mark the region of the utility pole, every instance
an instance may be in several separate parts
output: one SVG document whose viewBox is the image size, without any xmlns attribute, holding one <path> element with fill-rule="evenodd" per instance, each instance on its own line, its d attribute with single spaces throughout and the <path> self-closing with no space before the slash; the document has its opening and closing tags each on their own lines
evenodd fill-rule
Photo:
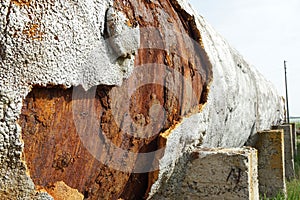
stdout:
<svg viewBox="0 0 300 200">
<path fill-rule="evenodd" d="M 290 123 L 289 112 L 289 105 L 288 96 L 288 92 L 287 77 L 287 71 L 286 62 L 288 61 L 284 61 L 285 78 L 285 82 L 286 96 L 286 110 L 287 108 L 286 113 L 287 111 L 286 115 L 287 114 L 286 118 L 286 122 L 289 123 Z"/>
</svg>

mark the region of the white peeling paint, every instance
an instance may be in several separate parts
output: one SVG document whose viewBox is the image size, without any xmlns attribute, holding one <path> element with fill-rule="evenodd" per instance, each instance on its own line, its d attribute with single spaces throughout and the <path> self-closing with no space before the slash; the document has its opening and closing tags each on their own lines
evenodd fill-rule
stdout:
<svg viewBox="0 0 300 200">
<path fill-rule="evenodd" d="M 109 85 L 121 85 L 123 79 L 129 77 L 132 70 L 132 66 L 135 52 L 139 46 L 139 27 L 130 27 L 126 24 L 127 18 L 118 11 L 112 11 L 111 6 L 112 2 L 106 1 L 81 1 L 77 2 L 63 1 L 56 2 L 52 4 L 40 5 L 40 9 L 36 8 L 33 1 L 30 6 L 19 6 L 12 3 L 2 7 L 3 12 L 8 12 L 9 7 L 9 22 L 6 27 L 1 28 L 1 39 L 3 47 L 1 64 L 5 66 L 10 66 L 6 73 L 6 77 L 13 76 L 18 78 L 12 78 L 6 85 L 18 87 L 18 85 L 38 84 L 41 85 L 53 84 L 55 85 L 59 84 L 67 87 L 81 85 L 86 89 L 88 89 L 93 86 L 102 84 Z M 105 15 L 108 8 L 109 10 L 108 14 L 114 12 L 116 17 L 115 21 L 116 25 L 115 33 L 106 38 L 104 37 Z M 121 50 L 115 55 L 109 50 L 110 46 L 115 46 Z M 125 57 L 122 63 L 116 62 L 116 60 L 120 55 Z M 8 81 L 4 76 L 0 82 Z"/>
</svg>

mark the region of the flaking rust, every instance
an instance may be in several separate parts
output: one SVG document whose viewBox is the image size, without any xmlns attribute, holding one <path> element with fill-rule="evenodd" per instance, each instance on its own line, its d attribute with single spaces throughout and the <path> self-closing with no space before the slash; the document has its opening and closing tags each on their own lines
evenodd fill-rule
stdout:
<svg viewBox="0 0 300 200">
<path fill-rule="evenodd" d="M 109 49 L 110 47 L 111 57 L 112 61 L 117 63 L 121 66 L 121 70 L 124 74 L 125 78 L 129 77 L 133 70 L 135 56 L 138 49 L 140 45 L 140 30 L 138 24 L 134 24 L 121 12 L 112 7 L 109 7 L 106 13 L 106 21 L 105 34 L 107 38 Z"/>
<path fill-rule="evenodd" d="M 31 2 L 31 0 L 12 0 L 11 2 L 18 6 L 22 7 L 23 6 L 29 6 Z"/>
<path fill-rule="evenodd" d="M 29 26 L 28 29 L 23 30 L 22 33 L 28 38 L 30 38 L 34 40 L 42 40 L 43 35 L 44 33 L 40 31 L 40 26 L 37 24 L 29 24 L 31 25 L 27 25 Z"/>
<path fill-rule="evenodd" d="M 118 11 L 112 7 L 111 7 L 107 10 L 106 17 L 106 26 L 107 34 L 109 42 L 110 45 L 115 54 L 116 58 L 122 57 L 123 58 L 131 58 L 131 55 L 135 55 L 138 48 L 139 48 L 140 42 L 140 33 L 139 26 L 136 24 L 132 24 L 129 19 L 127 19 L 125 15 L 122 12 Z"/>
</svg>

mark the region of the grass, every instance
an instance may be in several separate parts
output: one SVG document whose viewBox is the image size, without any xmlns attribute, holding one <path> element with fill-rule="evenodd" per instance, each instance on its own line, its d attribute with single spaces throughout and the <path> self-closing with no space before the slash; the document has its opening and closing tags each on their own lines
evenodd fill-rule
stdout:
<svg viewBox="0 0 300 200">
<path fill-rule="evenodd" d="M 296 158 L 295 159 L 295 173 L 296 177 L 293 181 L 287 182 L 287 200 L 300 200 L 300 136 L 297 136 L 297 142 L 298 140 L 297 147 L 297 151 L 298 153 Z M 283 194 L 278 194 L 275 198 L 269 199 L 270 198 L 263 197 L 262 200 L 283 200 L 285 199 Z M 300 123 L 296 123 L 296 126 L 300 128 Z"/>
<path fill-rule="evenodd" d="M 299 200 L 300 198 L 300 180 L 298 179 L 296 179 L 292 181 L 287 183 L 287 195 L 288 193 L 287 199 L 290 200 Z"/>
<path fill-rule="evenodd" d="M 300 200 L 300 136 L 297 136 L 297 142 L 298 140 L 297 147 L 297 152 L 298 152 L 296 157 L 295 158 L 294 163 L 295 161 L 295 171 L 296 179 L 295 179 L 292 181 L 287 183 L 287 188 L 288 200 Z M 296 126 L 298 125 L 299 127 L 300 123 L 297 123 Z"/>
<path fill-rule="evenodd" d="M 300 122 L 296 122 L 296 130 L 299 130 L 300 128 Z"/>
</svg>

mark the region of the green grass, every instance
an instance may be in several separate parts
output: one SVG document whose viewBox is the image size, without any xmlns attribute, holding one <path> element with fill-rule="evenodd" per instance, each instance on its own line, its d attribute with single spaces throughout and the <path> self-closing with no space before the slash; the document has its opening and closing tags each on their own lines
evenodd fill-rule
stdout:
<svg viewBox="0 0 300 200">
<path fill-rule="evenodd" d="M 300 141 L 300 136 L 297 136 L 297 142 L 298 140 L 297 147 L 297 152 L 298 152 L 296 157 L 295 158 L 294 163 L 295 161 L 295 171 L 296 179 L 290 182 L 287 182 L 287 199 L 290 200 L 300 200 Z M 300 122 L 296 123 L 296 127 L 300 127 Z"/>
<path fill-rule="evenodd" d="M 297 142 L 298 140 L 297 147 L 297 152 L 298 152 L 296 157 L 295 158 L 294 163 L 295 161 L 295 173 L 296 177 L 293 181 L 289 182 L 287 182 L 287 199 L 290 200 L 300 200 L 300 141 L 300 136 L 297 136 Z M 300 127 L 300 122 L 296 123 L 296 127 Z"/>
<path fill-rule="evenodd" d="M 300 122 L 296 122 L 296 130 L 299 130 L 300 128 Z"/>
<path fill-rule="evenodd" d="M 299 180 L 300 182 L 300 135 L 298 136 L 297 137 L 297 142 L 298 140 L 297 145 L 297 155 L 294 160 L 295 166 L 295 170 L 296 180 Z M 300 190 L 299 191 L 300 193 Z"/>
<path fill-rule="evenodd" d="M 281 194 L 279 194 L 275 197 L 271 199 L 266 197 L 265 195 L 262 199 L 261 197 L 261 200 L 285 200 L 284 195 L 280 193 Z"/>
<path fill-rule="evenodd" d="M 296 179 L 292 181 L 287 183 L 287 192 L 288 196 L 287 199 L 290 200 L 299 200 L 300 198 L 300 180 L 298 179 Z"/>
</svg>

